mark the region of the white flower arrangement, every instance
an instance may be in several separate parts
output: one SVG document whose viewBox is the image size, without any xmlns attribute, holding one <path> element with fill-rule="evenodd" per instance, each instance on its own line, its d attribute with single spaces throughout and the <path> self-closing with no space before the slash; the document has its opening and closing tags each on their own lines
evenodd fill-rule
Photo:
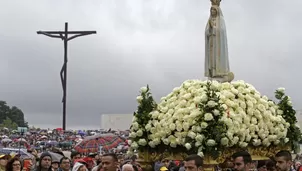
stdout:
<svg viewBox="0 0 302 171">
<path fill-rule="evenodd" d="M 272 145 L 286 144 L 289 140 L 287 135 L 290 124 L 282 116 L 283 112 L 276 103 L 263 96 L 251 85 L 242 81 L 238 81 L 230 83 L 220 83 L 215 81 L 187 80 L 179 87 L 174 88 L 172 92 L 165 97 L 162 97 L 160 102 L 153 111 L 149 113 L 149 119 L 143 127 L 138 124 L 137 120 L 139 115 L 134 116 L 130 136 L 132 141 L 130 150 L 135 150 L 148 146 L 155 149 L 161 146 L 165 148 L 176 148 L 181 147 L 195 152 L 199 155 L 207 154 L 210 150 L 214 151 L 225 148 L 234 147 L 244 148 L 248 146 L 261 146 L 268 147 Z M 137 98 L 139 103 L 143 102 L 142 95 Z M 148 89 L 142 88 L 141 92 L 148 93 Z M 284 89 L 278 90 L 284 93 Z M 291 105 L 290 101 L 286 103 Z"/>
</svg>

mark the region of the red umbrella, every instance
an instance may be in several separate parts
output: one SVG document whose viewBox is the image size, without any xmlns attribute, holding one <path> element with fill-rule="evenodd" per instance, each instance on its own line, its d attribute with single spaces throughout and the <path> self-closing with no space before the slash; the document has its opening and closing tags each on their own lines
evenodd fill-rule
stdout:
<svg viewBox="0 0 302 171">
<path fill-rule="evenodd" d="M 90 152 L 98 152 L 100 146 L 105 150 L 109 150 L 113 148 L 115 148 L 120 144 L 125 142 L 125 139 L 119 136 L 112 134 L 101 134 L 99 135 L 91 136 L 87 137 L 81 142 L 74 147 L 76 151 L 83 153 Z"/>
</svg>

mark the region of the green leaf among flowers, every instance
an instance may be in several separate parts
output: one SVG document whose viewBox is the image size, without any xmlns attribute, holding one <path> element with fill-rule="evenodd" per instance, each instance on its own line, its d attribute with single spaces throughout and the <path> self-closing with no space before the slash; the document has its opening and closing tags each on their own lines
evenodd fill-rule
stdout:
<svg viewBox="0 0 302 171">
<path fill-rule="evenodd" d="M 284 119 L 290 124 L 289 129 L 287 133 L 288 142 L 292 148 L 295 152 L 296 153 L 298 153 L 300 149 L 298 148 L 301 146 L 297 145 L 301 140 L 302 136 L 301 135 L 301 131 L 297 125 L 296 126 L 297 123 L 296 112 L 292 105 L 292 103 L 289 96 L 285 95 L 285 90 L 284 88 L 280 88 L 275 91 L 275 98 L 279 100 L 278 105 L 280 111 L 282 111 L 281 114 Z"/>
</svg>

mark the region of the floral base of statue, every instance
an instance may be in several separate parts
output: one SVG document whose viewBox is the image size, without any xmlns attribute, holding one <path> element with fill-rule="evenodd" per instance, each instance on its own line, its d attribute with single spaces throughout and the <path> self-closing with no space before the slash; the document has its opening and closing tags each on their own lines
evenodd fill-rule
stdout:
<svg viewBox="0 0 302 171">
<path fill-rule="evenodd" d="M 206 171 L 214 171 L 216 166 L 223 163 L 232 156 L 233 153 L 240 151 L 246 150 L 251 154 L 252 158 L 254 161 L 259 160 L 267 160 L 281 150 L 287 150 L 291 151 L 291 147 L 289 146 L 271 146 L 269 147 L 259 147 L 237 148 L 228 148 L 221 152 L 221 154 L 218 158 L 214 159 L 210 156 L 206 154 L 203 156 L 204 162 L 203 169 Z M 146 150 L 144 151 L 140 151 L 139 153 L 139 157 L 138 161 L 143 169 L 145 171 L 153 170 L 154 162 L 159 161 L 164 158 L 166 159 L 183 161 L 189 154 L 182 152 L 164 151 L 166 152 L 153 152 Z"/>
<path fill-rule="evenodd" d="M 276 102 L 261 94 L 250 84 L 240 81 L 223 83 L 215 81 L 187 80 L 179 87 L 174 88 L 172 92 L 166 96 L 161 98 L 161 102 L 157 104 L 153 99 L 148 86 L 141 89 L 141 95 L 136 98 L 139 104 L 137 111 L 134 113 L 133 122 L 130 129 L 129 154 L 139 150 L 139 157 L 143 166 L 148 170 L 153 167 L 152 164 L 157 161 L 166 158 L 173 160 L 184 160 L 188 154 L 197 154 L 204 157 L 205 167 L 211 168 L 218 163 L 222 163 L 235 152 L 242 150 L 247 150 L 252 156 L 254 160 L 261 160 L 273 156 L 280 150 L 288 150 L 292 149 L 296 152 L 301 136 L 301 131 L 296 125 L 297 120 L 295 114 L 296 112 L 293 107 L 289 96 L 285 95 L 284 88 L 280 88 L 275 92 Z"/>
</svg>

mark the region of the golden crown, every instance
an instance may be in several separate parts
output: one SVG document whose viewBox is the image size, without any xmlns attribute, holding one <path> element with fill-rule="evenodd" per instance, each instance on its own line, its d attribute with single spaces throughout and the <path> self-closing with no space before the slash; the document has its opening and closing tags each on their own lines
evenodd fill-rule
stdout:
<svg viewBox="0 0 302 171">
<path fill-rule="evenodd" d="M 219 6 L 221 1 L 222 0 L 210 0 L 212 4 L 212 5 L 216 5 Z"/>
</svg>

